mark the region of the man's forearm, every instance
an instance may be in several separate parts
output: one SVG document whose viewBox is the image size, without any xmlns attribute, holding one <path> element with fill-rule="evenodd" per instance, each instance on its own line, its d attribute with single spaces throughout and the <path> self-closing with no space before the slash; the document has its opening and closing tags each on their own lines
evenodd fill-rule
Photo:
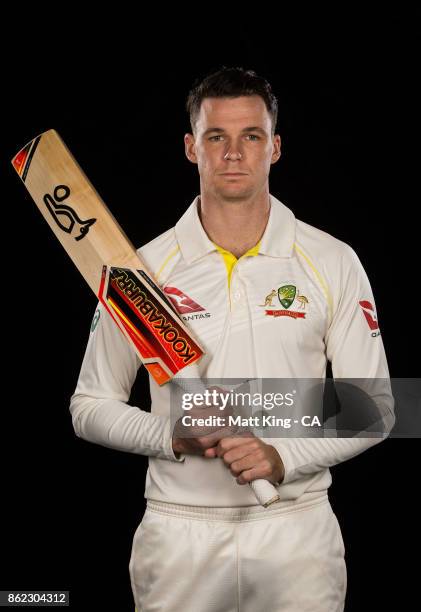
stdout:
<svg viewBox="0 0 421 612">
<path fill-rule="evenodd" d="M 266 443 L 272 445 L 278 452 L 284 465 L 285 473 L 282 484 L 286 484 L 309 474 L 314 473 L 338 464 L 351 458 L 382 441 L 383 438 L 359 438 L 279 438 L 263 439 Z"/>
<path fill-rule="evenodd" d="M 74 394 L 71 399 L 70 409 L 74 429 L 77 436 L 91 442 L 122 451 L 173 460 L 178 460 L 173 451 L 169 418 L 147 412 L 118 400 L 111 399 L 95 398 L 80 394 Z"/>
</svg>

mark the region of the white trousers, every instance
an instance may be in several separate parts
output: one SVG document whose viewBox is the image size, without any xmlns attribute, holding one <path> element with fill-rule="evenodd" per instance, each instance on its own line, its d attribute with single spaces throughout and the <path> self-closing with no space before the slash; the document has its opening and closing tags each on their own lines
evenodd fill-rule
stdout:
<svg viewBox="0 0 421 612">
<path fill-rule="evenodd" d="M 271 507 L 215 508 L 188 506 L 149 501 L 144 515 L 134 535 L 129 568 L 132 590 L 138 612 L 343 612 L 347 583 L 344 543 L 339 525 L 326 493 L 304 494 L 305 501 L 278 504 Z"/>
</svg>

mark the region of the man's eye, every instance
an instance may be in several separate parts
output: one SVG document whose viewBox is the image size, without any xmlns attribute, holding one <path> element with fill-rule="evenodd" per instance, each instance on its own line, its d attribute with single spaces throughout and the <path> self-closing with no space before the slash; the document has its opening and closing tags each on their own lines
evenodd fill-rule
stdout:
<svg viewBox="0 0 421 612">
<path fill-rule="evenodd" d="M 213 136 L 208 139 L 211 141 L 219 141 L 217 140 L 224 138 L 220 135 L 215 135 L 217 136 Z"/>
<path fill-rule="evenodd" d="M 247 134 L 247 138 L 251 140 L 259 140 L 259 136 L 253 134 L 249 134 L 248 136 Z"/>
</svg>

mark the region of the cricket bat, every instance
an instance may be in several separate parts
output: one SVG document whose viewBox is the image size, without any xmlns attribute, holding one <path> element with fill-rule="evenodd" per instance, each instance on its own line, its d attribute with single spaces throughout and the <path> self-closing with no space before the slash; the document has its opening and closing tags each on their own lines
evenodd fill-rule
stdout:
<svg viewBox="0 0 421 612">
<path fill-rule="evenodd" d="M 204 352 L 166 296 L 154 281 L 151 274 L 122 229 L 56 131 L 51 129 L 38 136 L 21 149 L 12 160 L 12 165 L 22 180 L 44 218 L 90 287 L 104 306 L 116 324 L 132 345 L 145 367 L 157 383 L 161 385 L 189 370 L 200 359 Z M 251 485 L 259 501 L 265 506 L 279 500 L 278 492 L 270 482 L 262 479 L 253 481 Z"/>
<path fill-rule="evenodd" d="M 169 381 L 178 372 L 186 366 L 195 363 L 203 354 L 203 350 L 191 334 L 165 295 L 153 280 L 143 261 L 139 257 L 134 247 L 55 130 L 49 130 L 28 143 L 13 159 L 12 163 L 46 221 L 88 284 L 133 346 L 142 362 L 157 383 L 161 385 Z"/>
</svg>

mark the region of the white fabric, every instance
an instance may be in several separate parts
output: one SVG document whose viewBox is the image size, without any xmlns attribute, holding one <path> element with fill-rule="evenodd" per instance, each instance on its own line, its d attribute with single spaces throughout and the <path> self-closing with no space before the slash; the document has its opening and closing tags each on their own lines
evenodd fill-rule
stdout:
<svg viewBox="0 0 421 612">
<path fill-rule="evenodd" d="M 134 535 L 129 570 L 137 612 L 257 612 L 341 612 L 344 608 L 347 580 L 343 540 L 337 519 L 332 510 L 326 493 L 304 494 L 304 501 L 286 503 L 282 506 L 264 510 L 260 507 L 244 508 L 208 508 L 181 506 L 149 501 L 145 514 Z"/>
</svg>

